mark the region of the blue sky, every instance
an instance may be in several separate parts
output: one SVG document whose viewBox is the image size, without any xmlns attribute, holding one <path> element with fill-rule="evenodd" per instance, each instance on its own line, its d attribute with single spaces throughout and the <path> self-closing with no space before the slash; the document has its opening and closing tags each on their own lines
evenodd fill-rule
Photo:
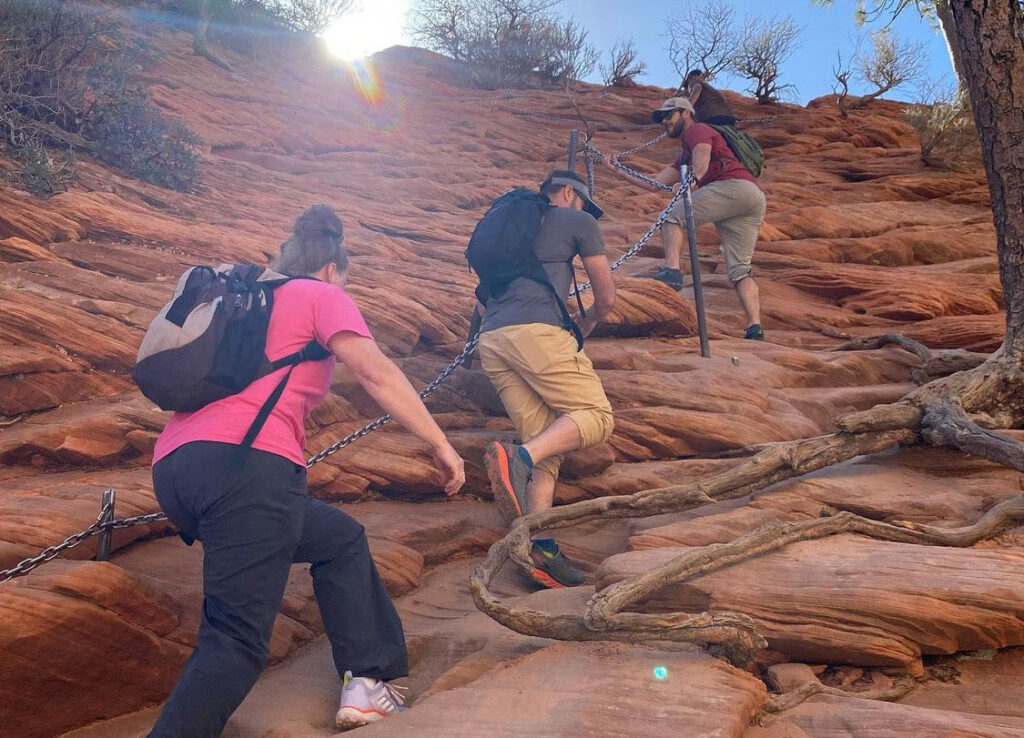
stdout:
<svg viewBox="0 0 1024 738">
<path fill-rule="evenodd" d="M 769 6 L 755 0 L 734 0 L 739 23 L 744 16 L 790 15 L 803 29 L 800 46 L 783 68 L 782 81 L 796 85 L 795 101 L 803 103 L 832 91 L 836 52 L 842 49 L 845 58 L 852 50 L 858 29 L 854 22 L 854 0 L 836 0 L 833 7 L 821 8 L 806 0 L 777 0 Z M 649 69 L 642 82 L 673 88 L 679 81 L 667 54 L 664 18 L 678 12 L 687 0 L 563 0 L 555 10 L 564 17 L 574 16 L 589 32 L 591 41 L 607 63 L 607 52 L 618 39 L 633 39 Z M 336 27 L 324 34 L 340 56 L 355 56 L 376 51 L 395 44 L 410 44 L 403 22 L 412 0 L 361 0 L 354 12 L 342 18 Z M 892 25 L 899 37 L 917 39 L 925 44 L 929 63 L 928 77 L 952 86 L 954 78 L 944 37 L 910 7 Z M 720 86 L 741 91 L 745 89 L 745 81 L 723 75 L 715 82 Z M 916 97 L 914 88 L 900 88 L 889 95 L 897 99 L 912 100 Z M 853 94 L 867 92 L 862 83 L 856 81 L 850 86 Z M 600 82 L 600 76 L 595 73 L 590 81 Z M 877 23 L 860 32 L 882 25 Z"/>
<path fill-rule="evenodd" d="M 769 5 L 755 0 L 736 0 L 732 3 L 739 18 L 747 16 L 791 15 L 802 28 L 802 44 L 783 68 L 783 81 L 791 82 L 799 88 L 795 100 L 802 102 L 831 92 L 837 50 L 843 50 L 845 58 L 853 48 L 857 27 L 854 21 L 854 1 L 836 0 L 832 8 L 814 6 L 809 0 L 777 0 Z M 677 85 L 676 73 L 667 56 L 664 18 L 679 11 L 685 0 L 564 0 L 558 8 L 563 16 L 573 16 L 589 30 L 592 43 L 601 51 L 607 64 L 607 51 L 618 38 L 634 38 L 641 57 L 648 64 L 648 73 L 643 81 L 667 87 Z M 893 28 L 901 38 L 912 38 L 925 42 L 929 63 L 929 76 L 953 84 L 954 76 L 944 37 L 910 7 L 895 21 Z M 719 86 L 743 91 L 745 81 L 722 75 L 718 81 Z M 892 93 L 892 97 L 909 100 L 914 98 L 914 89 L 902 89 Z M 864 91 L 862 83 L 851 84 L 851 92 Z"/>
</svg>

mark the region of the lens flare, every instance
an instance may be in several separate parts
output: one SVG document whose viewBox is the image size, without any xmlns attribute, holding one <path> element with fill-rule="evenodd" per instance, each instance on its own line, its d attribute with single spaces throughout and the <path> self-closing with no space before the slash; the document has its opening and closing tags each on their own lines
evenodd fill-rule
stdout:
<svg viewBox="0 0 1024 738">
<path fill-rule="evenodd" d="M 666 667 L 662 666 L 658 666 L 654 668 L 654 677 L 659 681 L 664 681 L 668 676 L 668 671 Z"/>
<path fill-rule="evenodd" d="M 349 74 L 356 89 L 364 101 L 375 105 L 380 102 L 382 94 L 380 80 L 371 60 L 367 59 L 352 61 L 348 66 Z"/>
</svg>

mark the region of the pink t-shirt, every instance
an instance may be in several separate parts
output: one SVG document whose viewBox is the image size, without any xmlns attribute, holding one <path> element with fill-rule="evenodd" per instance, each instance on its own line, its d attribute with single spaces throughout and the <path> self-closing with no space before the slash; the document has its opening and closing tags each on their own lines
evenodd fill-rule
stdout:
<svg viewBox="0 0 1024 738">
<path fill-rule="evenodd" d="M 372 336 L 357 306 L 342 289 L 310 278 L 288 282 L 275 290 L 275 300 L 269 324 L 266 348 L 267 357 L 273 361 L 300 350 L 314 338 L 326 348 L 330 338 L 339 332 L 349 331 L 368 338 Z M 196 441 L 210 441 L 240 444 L 260 409 L 288 368 L 286 367 L 258 379 L 241 392 L 216 401 L 194 412 L 177 412 L 172 415 L 156 443 L 153 459 L 154 464 L 184 444 Z M 336 359 L 332 356 L 320 361 L 305 362 L 295 367 L 284 391 L 253 444 L 253 448 L 280 455 L 304 467 L 305 419 L 329 391 Z"/>
</svg>

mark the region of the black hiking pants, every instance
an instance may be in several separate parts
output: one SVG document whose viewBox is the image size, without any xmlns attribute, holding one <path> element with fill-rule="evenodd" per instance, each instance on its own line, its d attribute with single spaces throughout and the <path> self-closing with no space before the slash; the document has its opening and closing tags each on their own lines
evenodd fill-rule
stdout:
<svg viewBox="0 0 1024 738">
<path fill-rule="evenodd" d="M 292 562 L 310 562 L 314 590 L 338 671 L 387 680 L 407 675 L 407 657 L 402 625 L 372 560 L 363 527 L 351 517 L 325 503 L 308 497 L 305 469 L 276 454 L 251 449 L 243 464 L 238 464 L 238 446 L 212 442 L 190 442 L 153 466 L 154 488 L 162 509 L 187 537 L 202 541 L 204 549 L 202 618 L 197 643 L 149 738 L 212 738 L 220 735 L 227 721 L 254 684 L 268 659 L 268 646 Z"/>
</svg>

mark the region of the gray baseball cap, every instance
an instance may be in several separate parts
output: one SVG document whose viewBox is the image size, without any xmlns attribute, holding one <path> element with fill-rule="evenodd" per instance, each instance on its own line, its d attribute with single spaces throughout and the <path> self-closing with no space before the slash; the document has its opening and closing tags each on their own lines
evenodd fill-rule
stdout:
<svg viewBox="0 0 1024 738">
<path fill-rule="evenodd" d="M 552 170 L 539 189 L 544 190 L 548 185 L 561 186 L 571 186 L 584 202 L 584 211 L 592 215 L 595 219 L 599 219 L 605 212 L 592 200 L 588 186 L 581 176 L 570 170 Z"/>
<path fill-rule="evenodd" d="M 659 109 L 652 112 L 651 118 L 654 123 L 661 123 L 665 115 L 677 110 L 686 110 L 694 115 L 694 108 L 691 102 L 688 98 L 680 96 L 667 99 Z"/>
</svg>

